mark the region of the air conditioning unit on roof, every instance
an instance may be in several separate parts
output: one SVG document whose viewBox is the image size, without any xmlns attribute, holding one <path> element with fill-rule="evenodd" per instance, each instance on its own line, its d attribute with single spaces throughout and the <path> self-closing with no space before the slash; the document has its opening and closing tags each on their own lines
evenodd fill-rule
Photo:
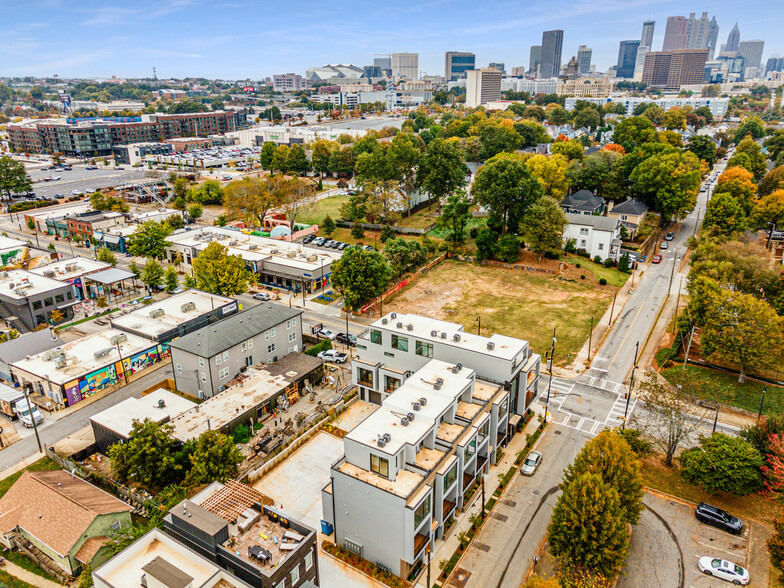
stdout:
<svg viewBox="0 0 784 588">
<path fill-rule="evenodd" d="M 184 312 L 188 312 L 196 309 L 196 305 L 195 302 L 191 301 L 186 303 L 181 306 L 181 311 Z"/>
<path fill-rule="evenodd" d="M 157 318 L 163 316 L 166 312 L 162 309 L 155 309 L 149 312 L 149 317 L 152 318 Z"/>
<path fill-rule="evenodd" d="M 115 335 L 110 338 L 110 342 L 112 345 L 116 345 L 127 341 L 127 335 L 123 333 L 124 334 L 121 334 Z"/>
</svg>

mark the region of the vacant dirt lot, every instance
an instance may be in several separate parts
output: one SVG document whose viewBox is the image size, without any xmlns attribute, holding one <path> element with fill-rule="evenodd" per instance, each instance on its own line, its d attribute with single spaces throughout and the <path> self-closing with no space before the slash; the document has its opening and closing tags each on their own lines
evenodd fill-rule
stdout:
<svg viewBox="0 0 784 588">
<path fill-rule="evenodd" d="M 557 328 L 556 361 L 576 352 L 587 338 L 592 316 L 595 322 L 606 309 L 615 290 L 609 287 L 600 289 L 584 283 L 563 280 L 550 275 L 476 265 L 454 261 L 445 261 L 407 288 L 384 304 L 385 309 L 419 314 L 462 324 L 466 331 L 476 332 L 478 324 L 476 319 L 480 316 L 482 334 L 498 333 L 529 340 L 536 352 L 543 353 L 550 345 L 553 326 Z"/>
</svg>

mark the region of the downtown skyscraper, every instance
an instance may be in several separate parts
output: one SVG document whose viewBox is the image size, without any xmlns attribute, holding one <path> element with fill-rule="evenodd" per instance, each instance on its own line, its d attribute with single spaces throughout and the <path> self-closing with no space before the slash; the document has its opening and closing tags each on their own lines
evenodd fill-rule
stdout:
<svg viewBox="0 0 784 588">
<path fill-rule="evenodd" d="M 543 32 L 542 39 L 540 69 L 539 78 L 544 79 L 558 77 L 561 68 L 561 64 L 563 40 L 563 30 L 552 30 Z"/>
</svg>

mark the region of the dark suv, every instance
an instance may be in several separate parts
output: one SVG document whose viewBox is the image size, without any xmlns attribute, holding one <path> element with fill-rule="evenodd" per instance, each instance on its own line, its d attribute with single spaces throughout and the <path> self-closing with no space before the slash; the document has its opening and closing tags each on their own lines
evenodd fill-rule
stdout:
<svg viewBox="0 0 784 588">
<path fill-rule="evenodd" d="M 703 523 L 714 526 L 733 534 L 739 535 L 743 529 L 743 523 L 737 518 L 729 514 L 723 510 L 705 503 L 700 503 L 697 507 L 695 511 L 696 518 Z"/>
</svg>

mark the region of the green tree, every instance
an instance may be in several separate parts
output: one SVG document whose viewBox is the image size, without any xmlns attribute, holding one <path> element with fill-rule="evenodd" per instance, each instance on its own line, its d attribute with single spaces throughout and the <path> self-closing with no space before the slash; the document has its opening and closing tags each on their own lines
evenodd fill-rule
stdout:
<svg viewBox="0 0 784 588">
<path fill-rule="evenodd" d="M 516 236 L 507 233 L 499 238 L 496 248 L 495 256 L 500 260 L 510 264 L 515 262 L 519 256 L 520 244 Z"/>
<path fill-rule="evenodd" d="M 621 199 L 624 195 L 624 189 L 620 171 L 620 165 L 623 155 L 615 151 L 603 149 L 588 156 L 582 161 L 572 162 L 567 171 L 567 176 L 573 190 L 586 189 L 601 197 L 612 199 Z"/>
<path fill-rule="evenodd" d="M 89 197 L 92 208 L 97 211 L 104 211 L 125 212 L 129 212 L 129 205 L 122 199 L 112 194 L 104 194 L 100 192 L 94 192 Z"/>
<path fill-rule="evenodd" d="M 332 262 L 332 285 L 343 296 L 347 306 L 351 308 L 358 308 L 361 304 L 378 296 L 386 290 L 392 275 L 392 271 L 383 255 L 375 250 L 363 250 L 356 246 L 345 250 L 341 258 Z"/>
<path fill-rule="evenodd" d="M 188 214 L 194 221 L 200 218 L 203 214 L 203 206 L 199 203 L 192 203 L 188 208 Z"/>
<path fill-rule="evenodd" d="M 337 227 L 334 220 L 327 214 L 319 227 L 320 232 L 322 232 L 325 236 L 329 237 L 333 234 Z"/>
<path fill-rule="evenodd" d="M 768 195 L 775 191 L 784 189 L 784 165 L 780 165 L 768 172 L 760 182 L 759 185 L 758 195 L 761 197 Z"/>
<path fill-rule="evenodd" d="M 319 140 L 314 143 L 312 150 L 312 164 L 314 171 L 318 172 L 322 178 L 324 173 L 330 172 L 330 166 L 329 168 L 331 153 L 338 147 L 330 141 L 324 140 Z"/>
<path fill-rule="evenodd" d="M 643 485 L 639 460 L 625 439 L 616 432 L 605 430 L 585 444 L 564 474 L 564 484 L 568 484 L 578 476 L 588 473 L 596 473 L 608 486 L 617 490 L 624 519 L 627 523 L 636 524 L 643 510 Z"/>
<path fill-rule="evenodd" d="M 583 159 L 584 155 L 584 151 L 582 146 L 577 140 L 571 139 L 573 140 L 556 140 L 551 147 L 551 153 L 564 156 L 570 161 L 579 161 Z"/>
<path fill-rule="evenodd" d="M 480 260 L 491 259 L 496 251 L 498 239 L 498 233 L 485 227 L 484 229 L 480 230 L 476 237 L 477 257 Z"/>
<path fill-rule="evenodd" d="M 392 237 L 386 241 L 383 253 L 387 259 L 394 275 L 399 276 L 422 265 L 426 259 L 426 253 L 421 244 L 417 241 L 409 241 L 402 239 Z"/>
<path fill-rule="evenodd" d="M 79 588 L 91 588 L 94 584 L 92 576 L 92 568 L 88 562 L 84 567 L 78 579 L 79 585 L 78 583 Z"/>
<path fill-rule="evenodd" d="M 419 175 L 422 187 L 434 198 L 441 200 L 464 186 L 467 182 L 467 168 L 459 149 L 453 142 L 442 139 L 435 139 L 428 145 L 419 167 Z"/>
<path fill-rule="evenodd" d="M 329 165 L 329 171 L 337 175 L 349 175 L 354 171 L 355 161 L 355 157 L 353 151 L 350 147 L 342 147 L 344 148 L 334 150 L 330 156 Z"/>
<path fill-rule="evenodd" d="M 174 266 L 168 265 L 165 271 L 164 278 L 165 288 L 167 292 L 171 293 L 179 287 L 179 278 L 177 270 Z"/>
<path fill-rule="evenodd" d="M 784 321 L 766 301 L 758 299 L 750 295 L 723 290 L 716 301 L 711 305 L 707 315 L 712 318 L 704 326 L 701 342 L 703 354 L 707 357 L 736 366 L 740 372 L 738 381 L 743 384 L 747 372 L 768 368 L 776 364 L 782 350 L 782 331 Z"/>
<path fill-rule="evenodd" d="M 696 135 L 691 138 L 687 147 L 687 149 L 696 155 L 701 160 L 706 162 L 711 167 L 715 162 L 717 157 L 716 152 L 717 147 L 713 140 L 709 137 L 700 135 Z"/>
<path fill-rule="evenodd" d="M 643 116 L 632 116 L 621 121 L 615 128 L 613 135 L 613 142 L 622 145 L 627 153 L 631 152 L 634 148 L 645 143 L 654 143 L 658 141 L 656 129 L 653 123 L 647 118 Z"/>
<path fill-rule="evenodd" d="M 173 193 L 175 200 L 180 200 L 185 201 L 188 193 L 188 189 L 189 183 L 187 179 L 181 176 L 178 176 L 173 179 L 172 183 L 172 187 Z M 184 208 L 179 209 L 184 211 Z"/>
<path fill-rule="evenodd" d="M 164 276 L 164 271 L 160 263 L 155 258 L 148 258 L 140 276 L 140 280 L 150 288 L 157 288 L 162 285 Z"/>
<path fill-rule="evenodd" d="M 0 195 L 4 199 L 8 200 L 12 194 L 28 192 L 32 189 L 32 182 L 26 171 L 23 163 L 15 161 L 9 156 L 2 156 L 0 159 Z"/>
<path fill-rule="evenodd" d="M 262 147 L 260 153 L 260 163 L 263 170 L 271 171 L 273 168 L 272 166 L 277 146 L 274 142 L 265 142 Z"/>
<path fill-rule="evenodd" d="M 499 153 L 505 152 L 510 153 L 521 147 L 522 141 L 520 137 L 512 127 L 499 124 L 487 124 L 482 129 L 479 135 L 480 143 L 480 160 L 487 160 Z"/>
<path fill-rule="evenodd" d="M 752 138 L 747 136 L 737 146 L 735 152 L 727 163 L 727 169 L 737 165 L 745 168 L 753 174 L 755 181 L 761 181 L 767 172 L 767 160 L 760 147 Z"/>
<path fill-rule="evenodd" d="M 448 230 L 447 240 L 455 245 L 462 244 L 465 240 L 466 228 L 467 224 L 471 217 L 470 210 L 471 203 L 465 197 L 464 193 L 461 192 L 448 197 L 447 202 L 442 208 L 441 215 L 438 219 L 438 225 L 442 228 Z"/>
<path fill-rule="evenodd" d="M 522 226 L 529 248 L 538 255 L 540 261 L 544 253 L 561 250 L 563 243 L 563 232 L 567 222 L 565 215 L 558 203 L 553 198 L 543 197 L 534 203 L 526 212 L 523 218 Z"/>
<path fill-rule="evenodd" d="M 234 296 L 246 292 L 251 278 L 243 260 L 239 255 L 229 255 L 226 247 L 215 241 L 209 244 L 193 261 L 193 276 L 197 288 L 206 292 L 223 296 Z"/>
<path fill-rule="evenodd" d="M 141 257 L 157 259 L 164 259 L 166 248 L 172 244 L 165 240 L 172 232 L 171 226 L 166 223 L 159 223 L 155 221 L 147 221 L 137 227 L 134 233 L 130 235 L 127 241 L 127 247 L 129 252 L 136 257 Z"/>
<path fill-rule="evenodd" d="M 519 221 L 523 216 L 530 205 L 541 197 L 541 185 L 531 174 L 523 158 L 519 155 L 502 153 L 492 158 L 478 170 L 472 189 L 472 194 L 479 203 L 489 208 L 491 212 L 499 216 L 503 224 L 503 231 L 509 230 L 515 232 L 518 228 Z"/>
<path fill-rule="evenodd" d="M 699 159 L 692 152 L 663 152 L 663 153 L 649 157 L 635 168 L 630 177 L 635 191 L 643 196 L 646 203 L 661 212 L 662 222 L 674 218 L 682 218 L 694 208 L 701 180 Z"/>
<path fill-rule="evenodd" d="M 569 180 L 567 176 L 567 171 L 569 167 L 569 162 L 565 156 L 558 154 L 547 156 L 537 154 L 530 157 L 526 160 L 526 165 L 529 169 L 533 177 L 537 179 L 542 189 L 543 194 L 552 198 L 559 199 L 565 195 L 569 186 Z"/>
<path fill-rule="evenodd" d="M 711 228 L 715 234 L 727 236 L 741 233 L 746 230 L 748 224 L 746 214 L 738 200 L 730 194 L 726 192 L 716 192 L 707 204 L 705 216 L 703 224 L 704 228 Z"/>
<path fill-rule="evenodd" d="M 746 495 L 758 489 L 761 484 L 760 469 L 763 463 L 762 456 L 751 444 L 741 438 L 720 433 L 714 433 L 710 436 L 700 438 L 700 445 L 683 451 L 678 458 L 681 464 L 681 475 L 687 481 L 701 485 L 708 493 L 726 492 L 740 496 Z"/>
<path fill-rule="evenodd" d="M 287 145 L 280 145 L 276 147 L 272 161 L 271 170 L 285 173 L 288 171 L 287 166 L 287 160 L 290 149 Z"/>
<path fill-rule="evenodd" d="M 287 171 L 301 174 L 308 170 L 308 161 L 304 150 L 301 145 L 295 143 L 290 148 L 286 157 L 285 167 Z"/>
<path fill-rule="evenodd" d="M 582 473 L 563 485 L 563 493 L 556 503 L 548 530 L 550 552 L 564 565 L 614 578 L 619 572 L 627 555 L 629 544 L 629 537 L 618 491 L 603 481 L 599 474 Z"/>
<path fill-rule="evenodd" d="M 521 147 L 533 147 L 540 143 L 550 143 L 551 139 L 546 130 L 542 125 L 532 121 L 521 121 L 514 124 L 514 128 L 515 130 L 521 138 L 522 142 Z"/>
<path fill-rule="evenodd" d="M 765 136 L 765 130 L 764 123 L 757 117 L 752 116 L 743 120 L 741 124 L 736 130 L 734 136 L 734 142 L 739 145 L 746 137 L 750 135 L 752 139 L 759 139 Z"/>
<path fill-rule="evenodd" d="M 172 437 L 173 427 L 169 424 L 160 424 L 147 418 L 142 421 L 134 420 L 127 443 L 116 443 L 109 448 L 108 453 L 113 473 L 120 482 L 135 482 L 148 489 L 160 489 L 171 483 L 178 483 L 183 477 L 182 465 L 177 462 L 178 442 Z"/>
<path fill-rule="evenodd" d="M 584 108 L 575 114 L 573 122 L 574 128 L 586 127 L 591 131 L 595 130 L 600 126 L 602 121 L 601 116 L 597 110 L 592 108 Z"/>
<path fill-rule="evenodd" d="M 365 237 L 364 229 L 357 218 L 352 225 L 351 234 L 354 239 L 361 240 Z"/>
<path fill-rule="evenodd" d="M 206 181 L 198 185 L 190 190 L 190 199 L 194 202 L 204 205 L 217 204 L 221 204 L 223 197 L 223 186 L 216 180 L 206 180 Z"/>
<path fill-rule="evenodd" d="M 767 223 L 771 222 L 778 228 L 784 227 L 784 190 L 778 190 L 762 197 L 755 202 L 752 214 L 752 220 L 755 227 L 762 229 L 767 228 Z"/>
<path fill-rule="evenodd" d="M 202 433 L 196 440 L 189 452 L 190 468 L 184 482 L 189 487 L 199 486 L 215 481 L 224 482 L 235 477 L 238 471 L 238 467 L 244 458 L 241 452 L 234 443 L 232 438 L 217 431 L 211 430 Z"/>
<path fill-rule="evenodd" d="M 109 249 L 105 247 L 101 247 L 98 251 L 97 256 L 97 260 L 102 262 L 111 264 L 112 266 L 116 266 L 116 257 Z"/>
<path fill-rule="evenodd" d="M 784 514 L 780 513 L 773 519 L 773 524 L 774 532 L 767 542 L 768 551 L 770 555 L 771 563 L 779 573 L 780 579 L 784 578 Z"/>
</svg>

